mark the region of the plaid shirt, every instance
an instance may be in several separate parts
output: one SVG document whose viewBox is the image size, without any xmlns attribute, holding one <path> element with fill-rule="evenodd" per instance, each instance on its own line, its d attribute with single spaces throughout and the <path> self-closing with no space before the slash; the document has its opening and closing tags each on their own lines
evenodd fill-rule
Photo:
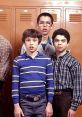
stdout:
<svg viewBox="0 0 82 117">
<path fill-rule="evenodd" d="M 81 67 L 79 63 L 75 58 L 71 56 L 70 52 L 67 52 L 66 54 L 58 58 L 55 56 L 53 57 L 54 69 L 54 86 L 55 90 L 58 89 L 60 90 L 69 88 L 73 90 L 73 97 L 71 103 L 71 109 L 76 110 L 79 105 L 80 105 L 82 100 L 81 101 L 82 97 L 82 76 Z"/>
<path fill-rule="evenodd" d="M 0 36 L 0 81 L 3 81 L 5 77 L 8 70 L 10 59 L 11 51 L 12 53 L 12 48 L 10 42 L 1 35 Z"/>
</svg>

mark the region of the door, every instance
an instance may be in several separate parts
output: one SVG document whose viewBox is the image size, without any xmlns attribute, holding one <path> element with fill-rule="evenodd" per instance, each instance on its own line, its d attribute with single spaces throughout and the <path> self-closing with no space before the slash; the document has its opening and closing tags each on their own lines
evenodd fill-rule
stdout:
<svg viewBox="0 0 82 117">
<path fill-rule="evenodd" d="M 30 28 L 35 28 L 37 15 L 37 9 L 35 8 L 17 8 L 16 11 L 16 30 L 15 28 L 16 32 L 16 36 L 15 39 L 16 37 L 15 44 L 15 55 L 17 55 L 21 52 L 20 51 L 22 44 L 22 40 L 21 42 L 22 38 L 22 34 L 25 29 Z"/>
<path fill-rule="evenodd" d="M 64 26 L 68 31 L 69 29 L 69 31 L 71 35 L 71 39 L 70 46 L 72 54 L 78 59 L 82 66 L 82 9 L 80 8 L 65 8 L 65 12 L 64 17 L 65 15 L 64 20 Z M 82 105 L 78 108 L 77 113 L 76 117 L 77 116 L 78 117 L 82 117 Z"/>
<path fill-rule="evenodd" d="M 0 35 L 2 35 L 10 41 L 11 41 L 11 9 L 9 8 L 0 8 Z"/>
<path fill-rule="evenodd" d="M 65 23 L 64 21 L 65 25 L 65 29 L 66 27 L 67 31 L 68 29 L 71 35 L 71 40 L 70 45 L 71 51 L 76 58 L 78 59 L 82 66 L 82 9 L 78 8 L 65 8 L 65 21 L 64 19 Z"/>
</svg>

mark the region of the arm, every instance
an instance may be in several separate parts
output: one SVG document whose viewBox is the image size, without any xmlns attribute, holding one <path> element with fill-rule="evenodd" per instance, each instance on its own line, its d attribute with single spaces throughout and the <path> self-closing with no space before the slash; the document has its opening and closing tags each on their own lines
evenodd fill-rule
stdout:
<svg viewBox="0 0 82 117">
<path fill-rule="evenodd" d="M 14 105 L 14 115 L 15 117 L 19 117 L 24 116 L 24 114 L 21 108 L 20 107 L 19 103 L 15 104 Z"/>
<path fill-rule="evenodd" d="M 10 69 L 10 63 L 12 59 L 11 56 L 12 58 L 12 48 L 9 42 L 7 45 L 6 45 L 1 46 L 0 51 L 0 80 L 5 80 L 6 76 Z M 5 44 L 3 43 L 1 43 L 1 44 Z M 6 41 L 5 43 L 6 44 Z"/>
<path fill-rule="evenodd" d="M 20 88 L 19 85 L 20 81 L 19 78 L 20 74 L 20 70 L 17 60 L 14 60 L 13 67 L 12 80 L 12 97 L 14 105 L 14 113 L 15 117 L 21 117 L 21 115 L 24 116 L 24 115 L 21 108 L 19 104 L 19 92 Z"/>
<path fill-rule="evenodd" d="M 19 103 L 19 88 L 20 90 L 19 84 L 20 82 L 19 81 L 20 71 L 19 66 L 16 59 L 15 59 L 13 63 L 12 76 L 12 96 L 13 102 L 14 104 Z"/>
<path fill-rule="evenodd" d="M 52 116 L 53 113 L 52 104 L 54 93 L 54 87 L 53 74 L 53 70 L 51 61 L 49 59 L 49 63 L 47 65 L 47 78 L 46 82 L 47 82 L 46 86 L 47 90 L 46 88 L 47 94 L 47 98 L 48 102 L 46 108 L 46 117 L 48 117 Z"/>
<path fill-rule="evenodd" d="M 54 114 L 53 113 L 52 103 L 48 102 L 46 108 L 46 117 L 50 117 Z"/>
<path fill-rule="evenodd" d="M 72 117 L 71 116 L 75 117 L 76 113 L 76 111 L 78 107 L 81 103 L 82 99 L 81 101 L 82 95 L 82 79 L 81 72 L 81 68 L 80 64 L 76 61 L 75 65 L 74 63 L 71 69 L 71 74 L 73 85 L 73 97 L 71 102 L 71 106 L 68 112 L 68 117 Z"/>
</svg>

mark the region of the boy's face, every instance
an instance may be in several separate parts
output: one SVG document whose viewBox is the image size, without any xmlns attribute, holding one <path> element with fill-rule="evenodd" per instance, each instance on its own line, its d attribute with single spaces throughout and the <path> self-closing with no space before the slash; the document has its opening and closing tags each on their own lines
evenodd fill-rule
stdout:
<svg viewBox="0 0 82 117">
<path fill-rule="evenodd" d="M 67 43 L 67 39 L 62 35 L 57 35 L 55 39 L 54 40 L 54 44 L 56 52 L 61 53 L 67 50 L 67 48 L 69 44 Z"/>
<path fill-rule="evenodd" d="M 37 25 L 38 30 L 42 33 L 43 36 L 48 35 L 52 27 L 52 25 L 51 20 L 49 16 L 41 16 L 39 21 Z"/>
<path fill-rule="evenodd" d="M 33 53 L 37 51 L 37 48 L 39 44 L 39 42 L 38 38 L 27 37 L 25 40 L 25 44 L 27 52 L 29 53 Z"/>
</svg>

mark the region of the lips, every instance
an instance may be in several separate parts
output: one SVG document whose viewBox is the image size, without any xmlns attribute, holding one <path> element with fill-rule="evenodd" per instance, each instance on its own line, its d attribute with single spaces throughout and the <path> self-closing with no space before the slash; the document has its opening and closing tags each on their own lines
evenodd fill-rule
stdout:
<svg viewBox="0 0 82 117">
<path fill-rule="evenodd" d="M 58 47 L 58 49 L 62 49 L 62 47 Z"/>
<path fill-rule="evenodd" d="M 28 48 L 32 49 L 35 47 L 32 46 Z"/>
<path fill-rule="evenodd" d="M 44 32 L 48 31 L 46 30 L 48 29 L 43 29 Z"/>
</svg>

